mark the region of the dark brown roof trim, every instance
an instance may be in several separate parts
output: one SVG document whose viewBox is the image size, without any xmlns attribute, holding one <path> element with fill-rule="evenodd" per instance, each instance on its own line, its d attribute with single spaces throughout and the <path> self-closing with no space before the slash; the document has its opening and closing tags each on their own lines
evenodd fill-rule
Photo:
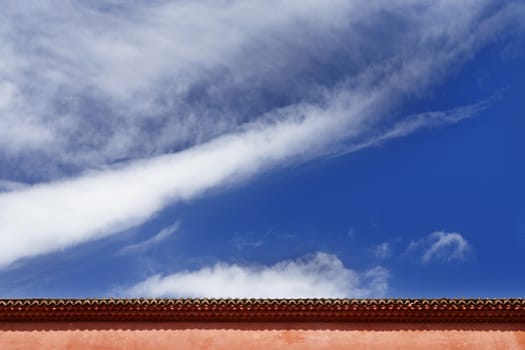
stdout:
<svg viewBox="0 0 525 350">
<path fill-rule="evenodd" d="M 525 323 L 525 299 L 24 299 L 0 300 L 0 322 L 29 322 L 124 321 L 188 321 L 221 322 L 388 322 L 492 323 Z"/>
</svg>

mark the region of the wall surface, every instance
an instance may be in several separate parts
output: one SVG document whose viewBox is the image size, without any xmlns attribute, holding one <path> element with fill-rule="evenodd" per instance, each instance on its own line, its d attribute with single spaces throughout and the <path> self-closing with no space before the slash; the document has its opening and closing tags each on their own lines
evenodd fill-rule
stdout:
<svg viewBox="0 0 525 350">
<path fill-rule="evenodd" d="M 525 349 L 525 325 L 471 324 L 350 324 L 317 323 L 108 323 L 8 323 L 0 324 L 0 349 L 136 349 L 140 350 L 153 349 L 263 349 L 267 350 L 278 349 L 368 349 L 423 349 L 427 350 L 438 349 Z"/>
</svg>

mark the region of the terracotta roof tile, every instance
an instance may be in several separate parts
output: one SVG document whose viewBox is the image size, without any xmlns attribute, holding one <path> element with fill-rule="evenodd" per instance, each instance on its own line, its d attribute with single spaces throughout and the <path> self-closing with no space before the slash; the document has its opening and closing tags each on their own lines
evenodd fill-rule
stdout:
<svg viewBox="0 0 525 350">
<path fill-rule="evenodd" d="M 525 322 L 525 299 L 8 299 L 0 300 L 0 322 L 55 321 L 205 321 L 213 322 L 234 321 L 262 322 L 281 321 L 311 322 L 315 321 L 338 322 L 497 322 L 509 323 Z"/>
</svg>

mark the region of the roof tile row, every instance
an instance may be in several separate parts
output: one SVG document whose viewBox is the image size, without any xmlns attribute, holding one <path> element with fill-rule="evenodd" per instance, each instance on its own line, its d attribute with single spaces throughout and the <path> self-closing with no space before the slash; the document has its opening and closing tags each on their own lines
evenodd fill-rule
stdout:
<svg viewBox="0 0 525 350">
<path fill-rule="evenodd" d="M 258 322 L 285 321 L 308 322 L 318 321 L 335 322 L 502 322 L 506 323 L 525 322 L 525 299 L 10 299 L 0 300 L 0 322 L 57 321 L 214 321 L 253 321 Z"/>
</svg>

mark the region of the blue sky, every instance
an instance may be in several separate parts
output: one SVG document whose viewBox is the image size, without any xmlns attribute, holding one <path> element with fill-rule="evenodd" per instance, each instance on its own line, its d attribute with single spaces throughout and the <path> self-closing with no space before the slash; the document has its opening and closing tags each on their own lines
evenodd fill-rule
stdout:
<svg viewBox="0 0 525 350">
<path fill-rule="evenodd" d="M 0 24 L 0 297 L 522 297 L 525 284 L 520 272 L 525 268 L 525 202 L 524 121 L 525 5 L 520 1 L 380 1 L 372 3 L 344 1 L 117 1 L 43 1 L 25 5 L 3 0 Z"/>
</svg>

